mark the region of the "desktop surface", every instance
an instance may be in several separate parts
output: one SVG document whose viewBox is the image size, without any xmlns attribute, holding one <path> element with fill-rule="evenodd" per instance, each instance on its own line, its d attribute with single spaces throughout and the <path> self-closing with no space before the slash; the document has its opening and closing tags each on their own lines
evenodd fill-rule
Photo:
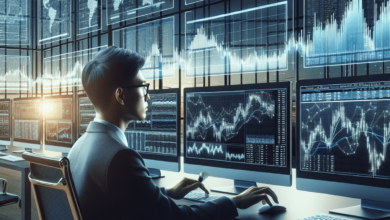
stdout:
<svg viewBox="0 0 390 220">
<path fill-rule="evenodd" d="M 359 205 L 361 200 L 324 194 L 301 191 L 296 190 L 295 180 L 296 174 L 294 168 L 292 173 L 293 181 L 291 187 L 272 185 L 266 185 L 258 183 L 259 186 L 269 186 L 277 195 L 281 205 L 285 206 L 287 209 L 285 213 L 271 214 L 258 214 L 258 210 L 261 204 L 259 203 L 245 210 L 238 209 L 239 216 L 236 219 L 246 219 L 250 220 L 254 219 L 271 220 L 295 220 L 316 215 L 322 213 L 329 214 L 329 210 L 345 207 Z M 162 171 L 166 178 L 155 179 L 154 181 L 158 187 L 169 187 L 173 185 L 182 178 L 185 177 L 197 179 L 198 175 L 189 174 L 182 172 L 178 173 L 174 172 Z M 211 175 L 204 183 L 207 189 L 232 185 L 233 180 L 213 177 Z M 201 203 L 183 199 L 181 200 L 174 200 L 177 205 L 186 205 L 203 204 Z M 229 196 L 229 194 L 227 194 L 212 192 L 213 193 Z M 337 216 L 339 217 L 346 218 L 346 216 Z M 347 217 L 350 219 L 359 219 L 357 218 L 353 218 Z"/>
</svg>

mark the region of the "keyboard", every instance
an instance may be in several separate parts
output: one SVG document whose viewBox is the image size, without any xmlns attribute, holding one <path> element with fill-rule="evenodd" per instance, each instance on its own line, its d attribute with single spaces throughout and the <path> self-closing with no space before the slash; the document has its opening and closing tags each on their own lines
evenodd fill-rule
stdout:
<svg viewBox="0 0 390 220">
<path fill-rule="evenodd" d="M 337 217 L 325 214 L 320 214 L 318 215 L 317 215 L 301 219 L 298 220 L 349 220 L 351 219 Z"/>
<path fill-rule="evenodd" d="M 184 199 L 200 202 L 206 203 L 204 202 L 212 201 L 224 196 L 225 195 L 213 194 L 214 193 L 206 194 L 204 191 L 200 190 L 196 190 L 192 191 L 185 196 Z"/>
</svg>

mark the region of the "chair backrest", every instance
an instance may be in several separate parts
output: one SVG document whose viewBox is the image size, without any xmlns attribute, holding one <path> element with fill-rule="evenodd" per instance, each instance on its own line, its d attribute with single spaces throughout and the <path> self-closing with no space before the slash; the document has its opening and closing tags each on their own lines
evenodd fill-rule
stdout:
<svg viewBox="0 0 390 220">
<path fill-rule="evenodd" d="M 65 157 L 58 159 L 51 158 L 41 155 L 25 152 L 22 156 L 30 165 L 30 170 L 29 179 L 32 185 L 33 190 L 38 211 L 39 218 L 42 220 L 49 220 L 53 219 L 60 220 L 67 220 L 69 219 L 82 220 L 82 217 L 76 191 L 70 169 L 70 161 Z"/>
</svg>

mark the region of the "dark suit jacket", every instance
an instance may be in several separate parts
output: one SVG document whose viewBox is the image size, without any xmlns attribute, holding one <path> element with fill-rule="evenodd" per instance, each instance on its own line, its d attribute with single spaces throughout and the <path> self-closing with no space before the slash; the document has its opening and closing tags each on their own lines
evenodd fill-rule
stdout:
<svg viewBox="0 0 390 220">
<path fill-rule="evenodd" d="M 141 156 L 133 150 L 128 148 L 123 144 L 110 127 L 104 124 L 96 122 L 91 122 L 86 132 L 73 146 L 68 156 L 70 162 L 72 174 L 81 208 L 82 215 L 85 220 L 94 219 L 145 219 L 149 220 L 160 219 L 178 219 L 176 220 L 188 219 L 192 220 L 199 219 L 225 219 L 232 218 L 238 215 L 236 207 L 228 198 L 224 197 L 204 204 L 191 206 L 177 206 L 170 198 L 165 195 L 164 188 L 158 188 L 152 180 Z"/>
</svg>

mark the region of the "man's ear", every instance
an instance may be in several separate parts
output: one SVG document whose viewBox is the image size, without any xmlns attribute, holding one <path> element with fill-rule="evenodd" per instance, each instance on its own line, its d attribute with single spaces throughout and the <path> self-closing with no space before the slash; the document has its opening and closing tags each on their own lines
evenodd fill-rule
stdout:
<svg viewBox="0 0 390 220">
<path fill-rule="evenodd" d="M 120 87 L 116 89 L 115 94 L 116 100 L 117 100 L 119 104 L 124 105 L 124 101 L 125 97 L 124 96 L 123 89 Z"/>
</svg>

